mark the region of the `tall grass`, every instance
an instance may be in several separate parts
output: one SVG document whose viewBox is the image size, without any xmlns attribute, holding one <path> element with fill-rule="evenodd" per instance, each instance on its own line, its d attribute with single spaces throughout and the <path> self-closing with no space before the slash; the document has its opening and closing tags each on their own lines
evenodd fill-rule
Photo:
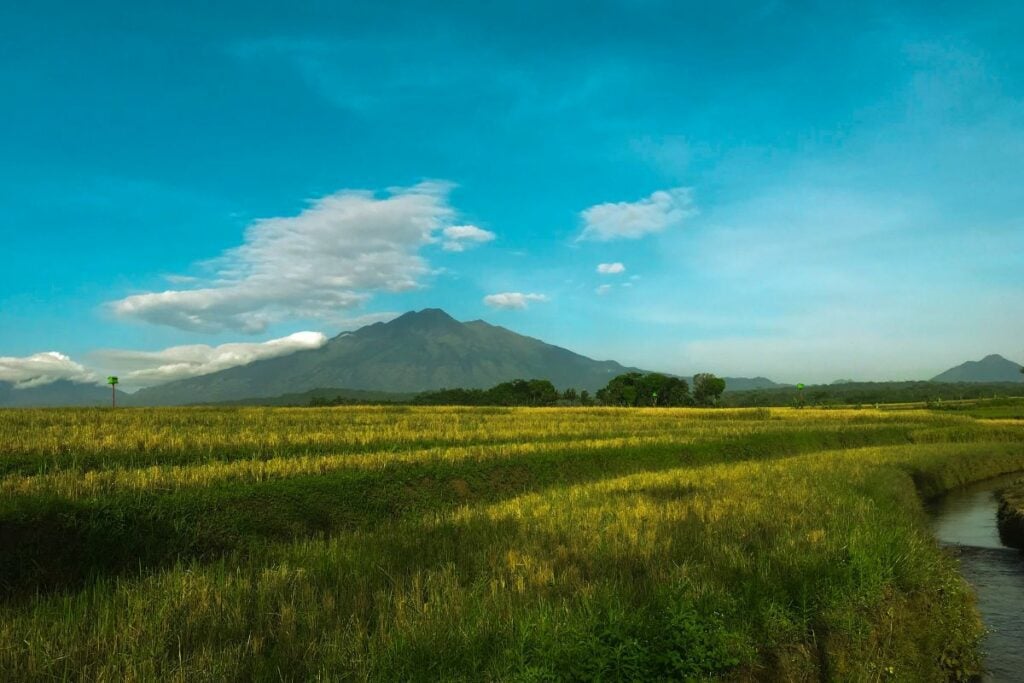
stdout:
<svg viewBox="0 0 1024 683">
<path fill-rule="evenodd" d="M 8 589 L 0 608 L 0 673 L 8 680 L 347 680 L 640 680 L 721 677 L 731 679 L 939 680 L 977 673 L 980 627 L 969 590 L 930 535 L 920 500 L 969 481 L 1024 468 L 1024 428 L 920 411 L 489 410 L 348 408 L 315 410 L 12 411 L 0 414 L 0 450 L 14 461 L 0 481 L 0 575 Z M 32 449 L 28 428 L 39 429 L 39 449 Z"/>
</svg>

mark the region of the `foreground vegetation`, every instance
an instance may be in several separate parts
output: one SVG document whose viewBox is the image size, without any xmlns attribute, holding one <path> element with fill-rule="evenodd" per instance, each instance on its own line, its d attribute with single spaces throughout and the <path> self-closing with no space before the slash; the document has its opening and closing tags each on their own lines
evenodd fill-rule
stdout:
<svg viewBox="0 0 1024 683">
<path fill-rule="evenodd" d="M 980 626 L 969 589 L 929 533 L 921 500 L 972 480 L 1024 469 L 1024 427 L 1013 421 L 981 421 L 953 412 L 849 410 L 550 409 L 366 407 L 325 409 L 24 410 L 0 412 L 0 678 L 6 680 L 83 679 L 237 680 L 274 679 L 648 680 L 661 678 L 934 680 L 967 677 L 978 671 Z"/>
</svg>

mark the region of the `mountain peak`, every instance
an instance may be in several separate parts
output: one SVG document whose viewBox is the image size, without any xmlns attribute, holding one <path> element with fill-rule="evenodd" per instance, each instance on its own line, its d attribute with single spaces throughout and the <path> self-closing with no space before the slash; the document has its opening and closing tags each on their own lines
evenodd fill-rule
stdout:
<svg viewBox="0 0 1024 683">
<path fill-rule="evenodd" d="M 458 322 L 444 310 L 437 308 L 426 308 L 419 311 L 409 311 L 394 319 L 391 323 L 405 323 L 434 324 L 441 323 L 446 324 Z"/>
<path fill-rule="evenodd" d="M 1020 371 L 1020 365 L 998 354 L 989 354 L 979 361 L 969 361 L 948 370 L 934 377 L 931 381 L 946 382 L 1020 382 L 1024 377 Z"/>
</svg>

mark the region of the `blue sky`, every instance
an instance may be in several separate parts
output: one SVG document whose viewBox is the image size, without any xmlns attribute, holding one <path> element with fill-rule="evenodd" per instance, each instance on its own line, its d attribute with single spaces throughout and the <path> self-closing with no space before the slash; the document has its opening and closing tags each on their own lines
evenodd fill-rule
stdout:
<svg viewBox="0 0 1024 683">
<path fill-rule="evenodd" d="M 327 334 L 410 309 L 441 306 L 459 319 L 482 318 L 589 355 L 671 372 L 710 371 L 791 381 L 926 378 L 956 363 L 993 352 L 1024 360 L 1024 195 L 1020 191 L 1024 159 L 1024 5 L 1012 2 L 640 2 L 395 3 L 309 3 L 304 9 L 268 3 L 35 5 L 7 8 L 0 26 L 0 238 L 8 255 L 0 275 L 0 354 L 10 372 L 42 352 L 60 352 L 57 373 L 138 372 L 138 383 L 199 372 L 286 350 L 297 331 Z M 306 334 L 295 348 L 321 342 Z"/>
</svg>

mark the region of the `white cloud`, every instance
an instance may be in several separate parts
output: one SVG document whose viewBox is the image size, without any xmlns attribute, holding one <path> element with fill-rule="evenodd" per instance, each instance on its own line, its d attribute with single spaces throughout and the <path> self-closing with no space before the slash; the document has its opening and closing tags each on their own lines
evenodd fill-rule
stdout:
<svg viewBox="0 0 1024 683">
<path fill-rule="evenodd" d="M 117 315 L 192 331 L 219 332 L 229 329 L 258 334 L 271 323 L 291 318 L 325 318 L 366 302 L 375 291 L 399 292 L 419 287 L 419 279 L 431 270 L 418 251 L 425 245 L 437 241 L 437 235 L 456 214 L 447 201 L 450 184 L 428 181 L 411 188 L 390 190 L 390 195 L 379 199 L 370 192 L 345 190 L 320 199 L 296 216 L 258 220 L 247 228 L 243 243 L 210 262 L 216 274 L 196 288 L 143 293 L 112 302 L 111 307 Z M 455 242 L 481 241 L 483 230 L 453 232 Z"/>
<path fill-rule="evenodd" d="M 256 361 L 290 354 L 300 350 L 319 348 L 327 342 L 327 337 L 320 332 L 302 331 L 285 337 L 258 343 L 230 343 L 214 346 L 200 344 L 177 346 L 158 351 L 107 350 L 99 351 L 94 354 L 104 366 L 119 374 L 122 384 L 133 386 L 147 386 L 206 374 Z"/>
<path fill-rule="evenodd" d="M 612 289 L 612 285 L 608 284 L 604 284 L 599 286 L 595 289 L 595 293 L 599 295 L 603 295 L 608 293 Z"/>
<path fill-rule="evenodd" d="M 620 262 L 613 263 L 602 263 L 598 265 L 596 270 L 598 274 L 612 275 L 624 273 L 626 269 L 624 265 Z"/>
<path fill-rule="evenodd" d="M 447 251 L 459 252 L 476 245 L 492 241 L 497 237 L 494 233 L 472 225 L 448 226 L 443 231 L 443 249 Z"/>
<path fill-rule="evenodd" d="M 51 351 L 31 355 L 26 357 L 0 357 L 0 381 L 12 383 L 17 389 L 41 386 L 61 380 L 67 380 L 79 383 L 98 383 L 98 378 L 94 373 L 62 353 Z"/>
<path fill-rule="evenodd" d="M 603 203 L 593 206 L 581 212 L 585 228 L 578 239 L 587 240 L 607 241 L 618 239 L 636 239 L 652 233 L 656 233 L 680 224 L 687 218 L 697 213 L 692 200 L 692 191 L 688 188 L 681 187 L 653 192 L 649 197 L 634 202 Z"/>
<path fill-rule="evenodd" d="M 484 303 L 493 308 L 521 310 L 526 309 L 530 302 L 544 302 L 548 301 L 548 297 L 542 294 L 532 293 L 507 292 L 488 295 L 484 297 Z"/>
</svg>

